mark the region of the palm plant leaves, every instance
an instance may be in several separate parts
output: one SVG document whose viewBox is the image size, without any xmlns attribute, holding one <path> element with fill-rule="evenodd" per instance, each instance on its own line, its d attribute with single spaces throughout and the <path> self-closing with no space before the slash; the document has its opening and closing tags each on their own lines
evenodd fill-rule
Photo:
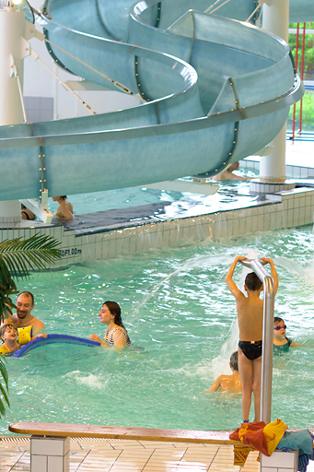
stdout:
<svg viewBox="0 0 314 472">
<path fill-rule="evenodd" d="M 3 360 L 1 358 L 0 360 L 0 417 L 4 415 L 6 406 L 9 406 L 8 389 L 8 376 L 6 368 Z"/>
<path fill-rule="evenodd" d="M 10 297 L 12 294 L 18 292 L 13 277 L 27 277 L 31 271 L 44 269 L 61 257 L 61 253 L 58 248 L 59 242 L 50 236 L 40 234 L 36 234 L 27 239 L 23 239 L 19 238 L 0 242 L 0 322 L 2 322 L 6 317 L 12 313 L 12 309 L 14 305 Z M 8 389 L 8 374 L 4 362 L 0 357 L 0 417 L 4 415 L 6 406 L 9 406 Z"/>
<path fill-rule="evenodd" d="M 18 276 L 24 277 L 28 276 L 30 271 L 35 270 L 42 270 L 46 268 L 48 264 L 55 262 L 60 256 L 60 250 L 57 248 L 60 243 L 50 236 L 40 234 L 36 234 L 27 239 L 21 239 L 7 240 L 0 243 L 0 260 L 2 260 L 7 267 L 7 268 L 12 278 Z M 0 275 L 1 273 L 1 266 L 0 268 Z"/>
</svg>

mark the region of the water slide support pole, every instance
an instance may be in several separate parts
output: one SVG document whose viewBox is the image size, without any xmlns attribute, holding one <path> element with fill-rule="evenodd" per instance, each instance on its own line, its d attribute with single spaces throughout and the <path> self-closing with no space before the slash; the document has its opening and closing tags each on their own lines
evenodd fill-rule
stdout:
<svg viewBox="0 0 314 472">
<path fill-rule="evenodd" d="M 267 272 L 259 260 L 248 260 L 241 261 L 242 264 L 254 271 L 258 277 L 263 283 L 264 288 L 263 321 L 263 347 L 262 356 L 261 379 L 261 404 L 260 419 L 266 423 L 271 421 L 272 389 L 272 366 L 273 330 L 274 308 L 274 298 L 275 296 L 272 277 Z"/>
<path fill-rule="evenodd" d="M 0 126 L 5 125 L 10 125 L 24 122 L 24 114 L 23 105 L 20 94 L 23 89 L 23 58 L 24 54 L 23 47 L 23 36 L 26 24 L 23 12 L 18 10 L 7 1 L 7 5 L 2 2 L 0 6 L 0 110 Z M 19 201 L 0 201 L 0 225 L 6 225 L 12 223 L 19 223 L 21 219 L 20 205 Z"/>
<path fill-rule="evenodd" d="M 285 124 L 274 140 L 272 142 L 270 148 L 270 156 L 262 157 L 260 163 L 260 180 L 270 182 L 284 182 L 286 174 L 286 129 L 287 125 Z M 280 37 L 288 43 L 289 13 L 289 0 L 265 0 L 263 7 L 263 20 L 262 25 L 264 29 Z"/>
</svg>

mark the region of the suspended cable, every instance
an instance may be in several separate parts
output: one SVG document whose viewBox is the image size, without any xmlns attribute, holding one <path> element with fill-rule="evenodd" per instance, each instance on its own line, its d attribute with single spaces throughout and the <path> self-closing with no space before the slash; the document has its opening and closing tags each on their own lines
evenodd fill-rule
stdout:
<svg viewBox="0 0 314 472">
<path fill-rule="evenodd" d="M 258 11 L 259 10 L 262 8 L 262 3 L 258 3 L 256 7 L 245 21 L 248 22 L 252 21 L 251 20 L 255 15 Z"/>
<path fill-rule="evenodd" d="M 217 11 L 226 4 L 233 0 L 217 0 L 205 10 L 204 13 L 208 14 L 212 14 Z M 222 2 L 222 4 L 220 5 L 218 4 Z M 216 4 L 218 6 L 215 8 Z"/>
<path fill-rule="evenodd" d="M 298 72 L 298 68 L 299 48 L 299 39 L 300 29 L 300 25 L 301 24 L 297 23 L 296 36 L 296 44 L 295 61 L 295 65 L 296 73 Z M 296 123 L 296 103 L 294 103 L 293 107 L 292 126 L 292 141 L 294 144 L 295 139 Z"/>
<path fill-rule="evenodd" d="M 60 78 L 57 73 L 53 70 L 51 68 L 47 63 L 43 61 L 39 55 L 33 50 L 31 52 L 31 57 L 35 60 L 39 60 L 39 61 L 48 71 L 65 89 L 67 91 L 73 95 L 81 104 L 81 105 L 87 109 L 90 114 L 96 115 L 97 113 L 86 101 L 81 98 L 79 94 L 74 91 L 68 84 L 61 79 Z"/>
<path fill-rule="evenodd" d="M 23 117 L 25 123 L 27 123 L 27 117 L 25 107 L 24 98 L 23 94 L 22 87 L 19 75 L 16 75 L 16 78 L 19 95 L 21 105 L 22 109 Z"/>
<path fill-rule="evenodd" d="M 233 0 L 225 0 L 220 4 L 222 5 L 218 5 L 215 9 L 210 10 L 209 12 L 205 11 L 205 13 L 213 14 L 221 8 L 227 4 L 231 1 Z"/>
<path fill-rule="evenodd" d="M 133 93 L 128 87 L 105 74 L 79 58 L 52 41 L 46 38 L 44 40 L 54 47 L 58 49 L 64 54 L 81 64 L 89 70 L 95 73 L 105 80 L 106 81 L 111 83 L 112 84 L 121 91 L 130 95 L 133 95 Z"/>
<path fill-rule="evenodd" d="M 305 22 L 303 23 L 302 38 L 301 61 L 300 70 L 300 77 L 302 81 L 304 80 L 305 60 L 305 53 L 306 33 L 306 24 Z M 298 133 L 302 135 L 303 119 L 303 96 L 300 101 L 299 122 L 299 128 Z"/>
<path fill-rule="evenodd" d="M 130 95 L 133 95 L 133 92 L 126 86 L 120 82 L 112 78 L 103 72 L 100 71 L 94 67 L 82 60 L 80 58 L 69 52 L 57 44 L 45 37 L 45 42 L 49 43 L 49 44 L 58 49 L 64 54 L 82 65 L 103 79 L 107 82 L 110 82 L 113 86 L 121 91 Z M 33 7 L 32 6 L 32 10 L 40 17 L 47 21 L 47 17 L 38 10 Z"/>
</svg>

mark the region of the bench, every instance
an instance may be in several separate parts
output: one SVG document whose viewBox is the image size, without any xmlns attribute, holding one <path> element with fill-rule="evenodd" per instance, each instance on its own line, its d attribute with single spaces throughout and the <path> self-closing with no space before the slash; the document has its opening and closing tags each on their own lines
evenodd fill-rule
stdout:
<svg viewBox="0 0 314 472">
<path fill-rule="evenodd" d="M 105 426 L 78 424 L 50 423 L 33 422 L 20 422 L 9 425 L 9 430 L 15 433 L 31 435 L 31 447 L 30 451 L 31 463 L 31 472 L 69 472 L 70 469 L 69 464 L 70 438 L 81 437 L 112 439 L 122 439 L 148 441 L 155 441 L 216 444 L 235 444 L 229 438 L 229 432 L 225 431 L 170 430 L 150 428 Z"/>
<path fill-rule="evenodd" d="M 8 426 L 11 432 L 27 435 L 31 435 L 31 446 L 30 453 L 31 463 L 30 472 L 70 472 L 69 460 L 70 454 L 70 438 L 94 438 L 147 441 L 170 442 L 202 444 L 209 444 L 232 445 L 236 448 L 243 449 L 243 444 L 229 439 L 229 432 L 223 431 L 180 430 L 174 429 L 170 430 L 151 428 L 104 426 L 97 425 L 29 422 L 19 422 Z M 298 451 L 289 452 L 275 451 L 270 458 L 261 454 L 261 461 L 260 472 L 285 470 L 287 472 L 297 472 L 297 465 Z"/>
</svg>

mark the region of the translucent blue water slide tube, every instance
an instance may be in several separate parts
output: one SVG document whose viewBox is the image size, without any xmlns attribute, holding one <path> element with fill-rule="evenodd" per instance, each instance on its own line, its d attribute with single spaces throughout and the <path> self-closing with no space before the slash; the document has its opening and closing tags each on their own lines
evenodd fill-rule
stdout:
<svg viewBox="0 0 314 472">
<path fill-rule="evenodd" d="M 253 27 L 238 21 L 201 13 L 210 2 L 195 0 L 141 1 L 132 8 L 133 0 L 108 0 L 102 2 L 95 0 L 49 0 L 46 5 L 47 15 L 45 22 L 47 44 L 56 62 L 79 76 L 108 88 L 115 86 L 104 77 L 108 75 L 133 93 L 143 96 L 143 104 L 131 109 L 94 116 L 49 122 L 0 127 L 0 167 L 6 178 L 1 183 L 0 200 L 38 197 L 41 184 L 38 169 L 38 154 L 44 155 L 45 185 L 50 194 L 78 193 L 110 189 L 156 182 L 204 172 L 215 174 L 228 164 L 255 152 L 272 140 L 285 122 L 290 105 L 302 96 L 302 86 L 294 72 L 288 49 L 284 42 Z M 255 3 L 238 0 L 238 13 L 248 17 Z M 199 5 L 200 11 L 189 11 Z"/>
</svg>

